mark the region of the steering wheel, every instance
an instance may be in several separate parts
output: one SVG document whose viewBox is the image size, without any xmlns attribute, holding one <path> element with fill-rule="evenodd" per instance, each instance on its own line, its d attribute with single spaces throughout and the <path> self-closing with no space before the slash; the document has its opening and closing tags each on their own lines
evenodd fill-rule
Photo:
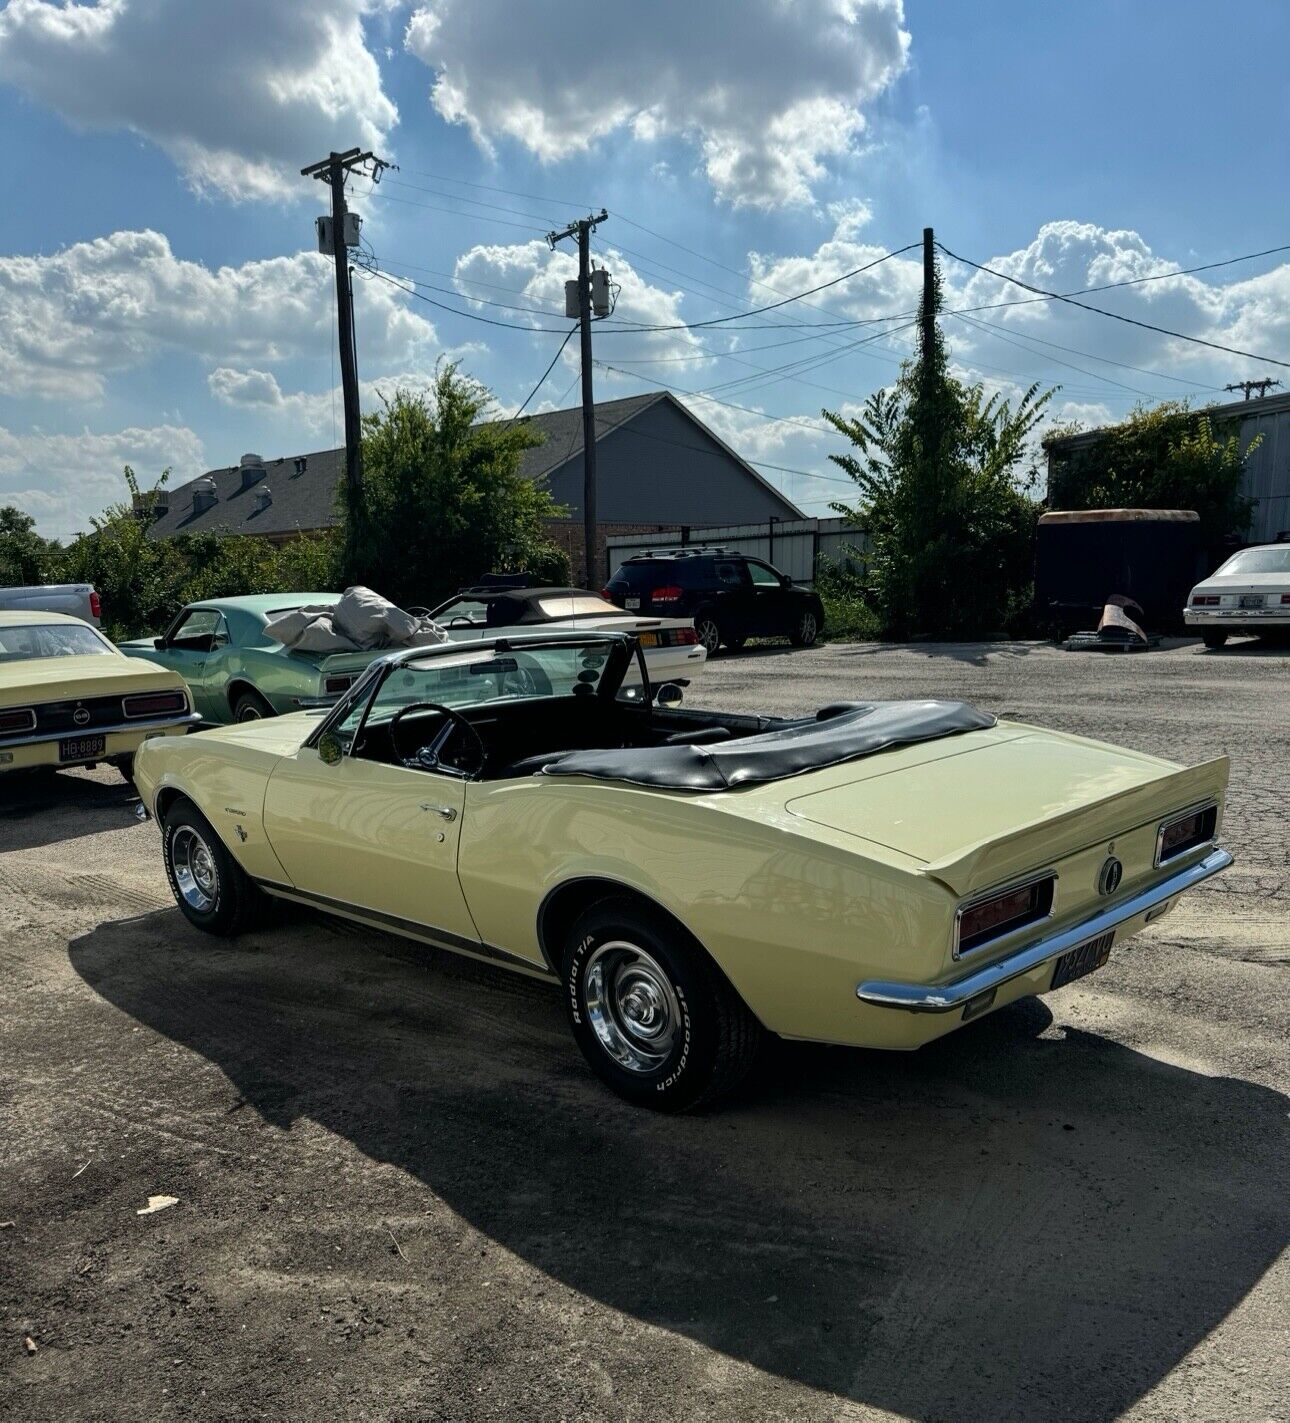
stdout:
<svg viewBox="0 0 1290 1423">
<path fill-rule="evenodd" d="M 412 616 L 421 617 L 430 616 L 430 609 L 419 606 L 412 606 L 403 610 Z"/>
<path fill-rule="evenodd" d="M 448 628 L 463 627 L 471 628 L 476 625 L 470 618 L 463 614 L 459 614 L 453 616 L 448 623 Z"/>
<path fill-rule="evenodd" d="M 454 729 L 464 729 L 470 739 L 474 741 L 478 755 L 478 763 L 474 770 L 462 773 L 472 779 L 478 778 L 487 763 L 487 749 L 476 728 L 459 712 L 441 704 L 421 702 L 405 705 L 391 718 L 388 729 L 391 750 L 400 763 L 408 769 L 431 771 L 441 769 L 440 756 Z M 448 723 L 438 731 L 432 741 L 419 747 L 411 756 L 405 756 L 400 752 L 397 736 L 403 718 L 417 711 L 430 711 L 440 713 Z"/>
</svg>

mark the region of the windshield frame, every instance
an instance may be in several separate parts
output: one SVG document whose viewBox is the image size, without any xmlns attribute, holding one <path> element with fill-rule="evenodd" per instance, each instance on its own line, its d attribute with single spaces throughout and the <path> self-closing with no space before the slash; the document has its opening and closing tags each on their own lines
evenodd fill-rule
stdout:
<svg viewBox="0 0 1290 1423">
<path fill-rule="evenodd" d="M 644 703 L 650 703 L 650 684 L 638 638 L 629 633 L 607 632 L 592 634 L 535 633 L 527 636 L 501 636 L 463 643 L 449 643 L 407 649 L 376 659 L 306 738 L 304 746 L 316 748 L 322 736 L 342 723 L 363 703 L 353 739 L 358 741 L 382 684 L 397 669 L 409 665 L 430 664 L 445 657 L 477 657 L 490 652 L 537 651 L 546 648 L 582 648 L 607 652 L 608 662 L 596 690 L 596 697 L 610 702 L 617 697 L 634 656 L 641 670 Z"/>
</svg>

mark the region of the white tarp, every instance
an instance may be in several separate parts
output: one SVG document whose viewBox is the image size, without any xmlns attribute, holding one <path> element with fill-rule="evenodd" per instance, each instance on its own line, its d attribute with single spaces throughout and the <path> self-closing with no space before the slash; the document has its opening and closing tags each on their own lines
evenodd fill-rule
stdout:
<svg viewBox="0 0 1290 1423">
<path fill-rule="evenodd" d="M 304 606 L 270 620 L 265 629 L 268 636 L 293 650 L 316 653 L 329 653 L 436 644 L 449 640 L 447 632 L 428 617 L 418 617 L 404 611 L 366 587 L 357 586 L 346 589 L 336 604 Z"/>
</svg>

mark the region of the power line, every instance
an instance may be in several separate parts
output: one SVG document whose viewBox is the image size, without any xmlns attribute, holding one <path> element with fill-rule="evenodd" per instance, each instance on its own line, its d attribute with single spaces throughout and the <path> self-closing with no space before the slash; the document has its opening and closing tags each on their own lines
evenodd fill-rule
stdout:
<svg viewBox="0 0 1290 1423">
<path fill-rule="evenodd" d="M 510 417 L 510 423 L 518 420 L 520 416 L 545 382 L 568 343 L 569 339 L 579 328 L 575 325 L 570 327 L 548 366 L 541 377 L 512 417 Z"/>
<path fill-rule="evenodd" d="M 1290 369 L 1290 362 L 1230 347 L 1198 337 L 1175 331 L 1074 300 L 1070 295 L 1046 291 L 1011 275 L 959 256 L 938 241 L 935 245 L 946 255 L 956 261 L 1037 294 L 1044 300 L 1056 300 L 1120 322 L 1226 353 Z M 1137 280 L 1143 282 L 1181 274 L 1171 273 Z M 1134 285 L 1132 281 L 1103 287 Z M 1287 249 L 1267 249 L 1271 252 Z M 1228 265 L 1215 263 L 1208 266 Z"/>
</svg>

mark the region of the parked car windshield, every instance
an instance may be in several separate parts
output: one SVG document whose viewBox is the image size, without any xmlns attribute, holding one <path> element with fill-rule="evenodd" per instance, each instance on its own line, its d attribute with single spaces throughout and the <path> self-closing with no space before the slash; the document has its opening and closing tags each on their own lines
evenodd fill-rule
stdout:
<svg viewBox="0 0 1290 1423">
<path fill-rule="evenodd" d="M 397 666 L 383 681 L 368 713 L 368 725 L 386 724 L 401 708 L 417 703 L 429 703 L 457 709 L 553 697 L 592 696 L 597 692 L 609 662 L 609 647 L 585 645 L 506 651 L 486 650 L 431 657 Z M 348 744 L 361 719 L 365 698 L 355 704 L 335 731 Z"/>
<path fill-rule="evenodd" d="M 1233 556 L 1218 571 L 1218 576 L 1237 574 L 1290 573 L 1290 545 L 1246 549 Z"/>
<path fill-rule="evenodd" d="M 93 629 L 86 625 L 64 624 L 35 624 L 0 627 L 0 662 L 9 662 L 84 655 L 112 655 L 115 650 Z"/>
</svg>

